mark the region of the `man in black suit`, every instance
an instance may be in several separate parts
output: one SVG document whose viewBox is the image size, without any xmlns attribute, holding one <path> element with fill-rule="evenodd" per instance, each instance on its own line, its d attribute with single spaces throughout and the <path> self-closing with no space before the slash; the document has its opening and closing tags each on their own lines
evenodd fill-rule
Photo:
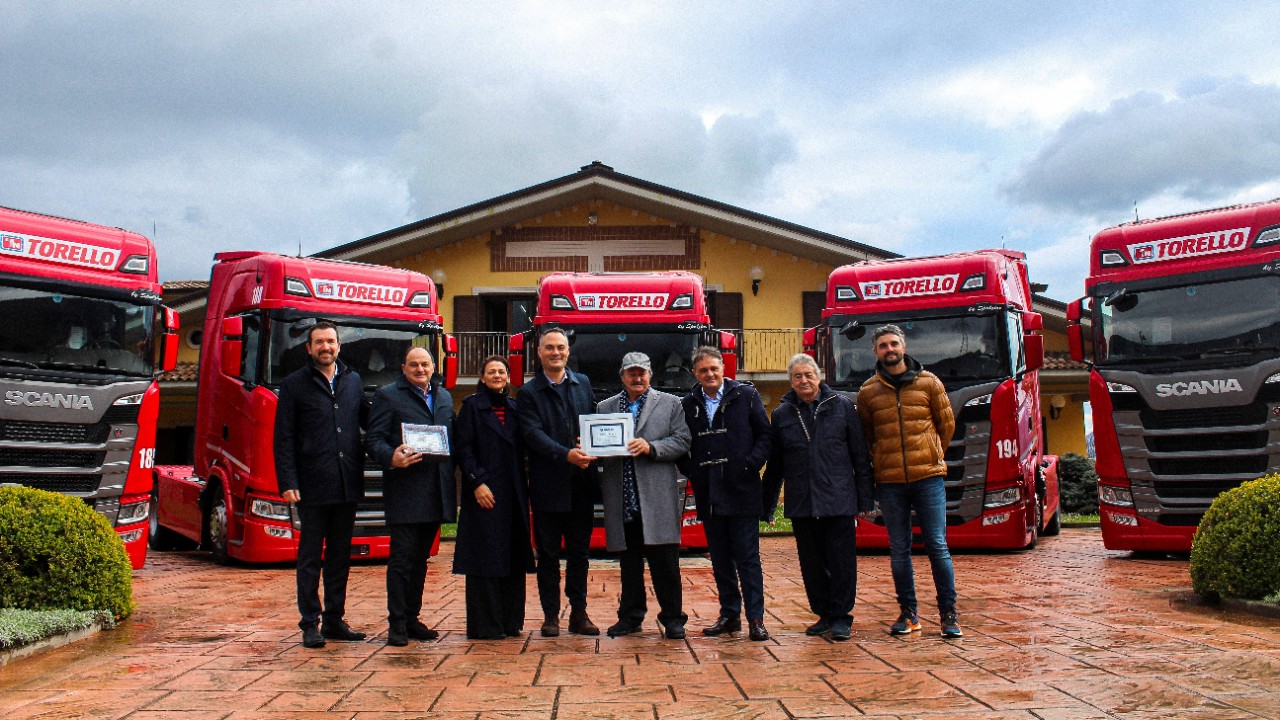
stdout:
<svg viewBox="0 0 1280 720">
<path fill-rule="evenodd" d="M 569 343 L 565 331 L 551 327 L 539 336 L 537 351 L 542 370 L 520 392 L 517 412 L 529 459 L 528 470 L 537 555 L 538 591 L 545 618 L 540 630 L 543 637 L 559 636 L 561 546 L 566 560 L 564 591 L 570 605 L 569 633 L 598 636 L 600 630 L 591 621 L 586 610 L 588 559 L 594 509 L 590 480 L 585 470 L 594 459 L 578 448 L 579 415 L 594 413 L 595 403 L 589 378 L 568 369 Z"/>
<path fill-rule="evenodd" d="M 432 383 L 435 365 L 429 351 L 415 346 L 407 352 L 402 365 L 402 377 L 377 390 L 364 447 L 383 468 L 383 492 L 386 520 L 391 542 L 387 568 L 388 633 L 387 645 L 406 646 L 409 638 L 434 641 L 440 634 L 419 620 L 430 549 L 442 523 L 456 520 L 457 504 L 453 465 L 448 455 L 433 455 L 420 452 L 404 442 L 402 425 L 408 424 L 444 427 L 448 436 L 452 437 L 454 416 L 451 396 L 446 390 Z"/>
<path fill-rule="evenodd" d="M 352 641 L 365 639 L 365 634 L 352 630 L 344 620 L 351 542 L 357 505 L 363 497 L 363 453 L 360 443 L 360 430 L 366 423 L 367 407 L 359 374 L 338 360 L 340 342 L 337 327 L 322 320 L 311 327 L 305 347 L 312 362 L 287 376 L 281 383 L 276 412 L 273 441 L 278 483 L 283 499 L 297 505 L 302 526 L 297 563 L 297 596 L 304 647 L 323 647 L 326 638 Z M 325 593 L 323 610 L 318 592 L 322 567 Z"/>
</svg>

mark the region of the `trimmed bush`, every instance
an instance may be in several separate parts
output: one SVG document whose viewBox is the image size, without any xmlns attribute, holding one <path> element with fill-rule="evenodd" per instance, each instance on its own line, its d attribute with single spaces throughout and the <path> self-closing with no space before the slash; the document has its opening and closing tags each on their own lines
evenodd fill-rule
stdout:
<svg viewBox="0 0 1280 720">
<path fill-rule="evenodd" d="M 123 544 L 106 519 L 77 498 L 24 487 L 0 487 L 0 606 L 30 610 L 68 609 L 107 611 L 117 619 L 129 616 L 133 611 L 131 563 Z"/>
<path fill-rule="evenodd" d="M 1063 512 L 1074 514 L 1095 514 L 1099 511 L 1097 495 L 1098 477 L 1092 460 L 1078 454 L 1069 452 L 1059 457 L 1058 469 L 1060 497 Z"/>
<path fill-rule="evenodd" d="M 1280 501 L 1280 474 L 1272 474 L 1223 493 L 1216 498 L 1202 519 L 1194 539 L 1190 564 L 1194 592 L 1211 599 L 1223 596 L 1246 599 L 1261 599 L 1280 590 Z"/>
</svg>

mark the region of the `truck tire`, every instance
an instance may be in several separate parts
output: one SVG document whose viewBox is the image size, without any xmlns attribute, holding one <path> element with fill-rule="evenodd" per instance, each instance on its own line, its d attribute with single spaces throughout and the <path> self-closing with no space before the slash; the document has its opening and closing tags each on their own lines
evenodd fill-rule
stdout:
<svg viewBox="0 0 1280 720">
<path fill-rule="evenodd" d="M 224 492 L 221 487 L 217 486 L 213 490 L 212 495 L 205 518 L 205 528 L 206 547 L 211 553 L 215 562 L 220 565 L 227 565 L 231 563 L 231 558 L 229 554 L 228 521 L 228 509 Z"/>
<path fill-rule="evenodd" d="M 148 545 L 151 550 L 158 551 L 169 551 L 177 548 L 177 534 L 161 525 L 158 520 L 159 490 L 158 486 L 153 488 L 149 502 L 149 536 Z"/>
</svg>

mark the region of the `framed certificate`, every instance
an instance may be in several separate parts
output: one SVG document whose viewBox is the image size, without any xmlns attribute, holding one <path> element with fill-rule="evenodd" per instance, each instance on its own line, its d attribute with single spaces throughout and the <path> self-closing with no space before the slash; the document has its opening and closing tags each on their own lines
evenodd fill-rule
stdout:
<svg viewBox="0 0 1280 720">
<path fill-rule="evenodd" d="M 402 423 L 402 431 L 403 443 L 409 446 L 416 452 L 428 455 L 437 455 L 446 456 L 450 454 L 450 449 L 447 428 L 442 426 Z"/>
<path fill-rule="evenodd" d="M 610 413 L 608 414 L 593 414 L 580 416 L 580 434 L 583 451 L 592 456 L 599 457 L 626 456 L 631 454 L 626 447 L 634 438 L 634 419 L 630 413 Z"/>
</svg>

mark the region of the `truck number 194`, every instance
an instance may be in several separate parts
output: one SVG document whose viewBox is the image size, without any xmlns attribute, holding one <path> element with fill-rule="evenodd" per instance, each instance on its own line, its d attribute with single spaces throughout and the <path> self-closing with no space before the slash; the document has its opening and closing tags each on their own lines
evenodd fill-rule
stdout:
<svg viewBox="0 0 1280 720">
<path fill-rule="evenodd" d="M 1015 439 L 996 440 L 996 447 L 997 457 L 1001 459 L 1014 458 L 1017 454 L 1017 447 Z"/>
</svg>

